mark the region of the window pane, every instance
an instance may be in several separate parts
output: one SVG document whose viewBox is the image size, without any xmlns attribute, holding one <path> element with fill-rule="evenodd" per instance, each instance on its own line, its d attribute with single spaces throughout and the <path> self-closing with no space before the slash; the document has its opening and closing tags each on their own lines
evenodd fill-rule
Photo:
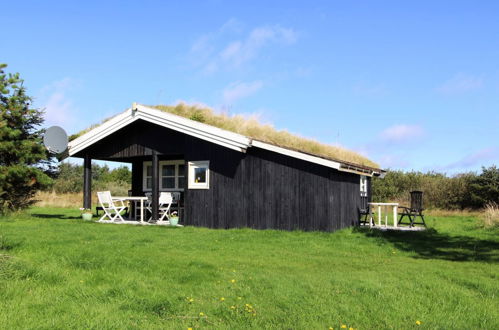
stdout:
<svg viewBox="0 0 499 330">
<path fill-rule="evenodd" d="M 146 176 L 152 176 L 152 165 L 146 165 Z"/>
<path fill-rule="evenodd" d="M 163 165 L 162 170 L 162 176 L 175 176 L 175 165 Z"/>
<path fill-rule="evenodd" d="M 206 168 L 194 168 L 194 182 L 197 183 L 206 183 Z"/>
<path fill-rule="evenodd" d="M 181 164 L 183 165 L 179 165 L 178 168 L 178 176 L 184 176 L 185 174 L 184 175 L 185 171 L 185 165 Z"/>
<path fill-rule="evenodd" d="M 173 177 L 166 177 L 162 179 L 162 187 L 165 188 L 175 188 L 175 178 Z"/>
<path fill-rule="evenodd" d="M 152 178 L 147 178 L 146 181 L 146 189 L 151 189 L 152 187 Z"/>
<path fill-rule="evenodd" d="M 185 187 L 185 177 L 179 177 L 178 180 L 178 188 L 182 188 L 181 189 Z"/>
</svg>

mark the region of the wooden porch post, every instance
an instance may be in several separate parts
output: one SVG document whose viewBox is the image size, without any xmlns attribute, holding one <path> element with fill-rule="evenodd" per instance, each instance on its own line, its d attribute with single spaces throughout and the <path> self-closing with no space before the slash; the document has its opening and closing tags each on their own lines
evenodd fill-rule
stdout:
<svg viewBox="0 0 499 330">
<path fill-rule="evenodd" d="M 91 180 L 92 176 L 91 163 L 91 159 L 89 155 L 85 153 L 84 160 L 84 173 L 83 202 L 83 207 L 87 209 L 91 209 Z"/>
<path fill-rule="evenodd" d="M 154 220 L 158 220 L 159 218 L 159 164 L 157 151 L 153 151 L 152 154 L 152 197 L 152 219 Z"/>
</svg>

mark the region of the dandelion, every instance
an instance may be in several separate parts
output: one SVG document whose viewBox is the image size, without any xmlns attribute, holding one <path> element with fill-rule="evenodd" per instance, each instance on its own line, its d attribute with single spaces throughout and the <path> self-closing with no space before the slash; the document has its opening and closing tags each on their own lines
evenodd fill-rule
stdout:
<svg viewBox="0 0 499 330">
<path fill-rule="evenodd" d="M 334 328 L 333 327 L 329 327 L 329 330 L 334 330 Z"/>
<path fill-rule="evenodd" d="M 229 307 L 234 310 L 236 307 L 234 306 Z"/>
<path fill-rule="evenodd" d="M 192 327 L 188 327 L 187 330 L 193 330 L 193 328 Z"/>
<path fill-rule="evenodd" d="M 354 328 L 352 327 L 350 327 L 349 330 L 354 330 Z"/>
<path fill-rule="evenodd" d="M 194 302 L 194 299 L 193 298 L 189 298 L 188 296 L 187 301 L 190 303 Z"/>
<path fill-rule="evenodd" d="M 418 326 L 422 324 L 422 322 L 418 320 L 415 322 Z"/>
<path fill-rule="evenodd" d="M 343 324 L 342 326 L 341 324 L 341 328 L 346 329 L 347 327 L 347 326 Z"/>
<path fill-rule="evenodd" d="M 233 279 L 229 282 L 234 283 L 237 281 L 234 279 Z"/>
<path fill-rule="evenodd" d="M 200 317 L 204 317 L 202 316 L 206 315 L 202 312 L 200 312 L 199 315 Z"/>
<path fill-rule="evenodd" d="M 221 296 L 220 301 L 224 301 L 225 299 L 226 298 L 222 297 Z"/>
</svg>

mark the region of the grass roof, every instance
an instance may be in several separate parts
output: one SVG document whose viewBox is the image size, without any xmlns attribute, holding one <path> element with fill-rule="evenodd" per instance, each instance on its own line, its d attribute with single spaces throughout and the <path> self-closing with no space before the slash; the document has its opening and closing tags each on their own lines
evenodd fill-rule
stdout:
<svg viewBox="0 0 499 330">
<path fill-rule="evenodd" d="M 350 150 L 341 147 L 321 143 L 315 140 L 301 137 L 284 130 L 276 130 L 272 125 L 260 123 L 256 118 L 239 115 L 235 115 L 231 116 L 215 112 L 214 110 L 205 106 L 193 105 L 182 103 L 173 106 L 169 105 L 165 105 L 149 106 L 149 107 L 200 122 L 243 135 L 253 139 L 279 146 L 307 153 L 334 160 L 341 161 L 374 168 L 379 168 L 379 165 L 359 154 Z M 74 135 L 69 139 L 75 139 L 98 125 L 93 125 L 88 129 Z"/>
</svg>

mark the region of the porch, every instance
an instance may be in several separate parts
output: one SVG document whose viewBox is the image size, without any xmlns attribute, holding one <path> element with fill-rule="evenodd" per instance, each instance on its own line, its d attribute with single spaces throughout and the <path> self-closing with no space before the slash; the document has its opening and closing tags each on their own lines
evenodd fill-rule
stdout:
<svg viewBox="0 0 499 330">
<path fill-rule="evenodd" d="M 120 212 L 124 221 L 108 221 L 106 222 L 133 224 L 151 224 L 162 218 L 166 220 L 157 224 L 164 224 L 172 213 L 178 213 L 179 223 L 185 221 L 185 197 L 187 161 L 180 155 L 161 155 L 154 151 L 150 157 L 141 156 L 137 157 L 112 159 L 118 162 L 131 164 L 132 178 L 131 188 L 128 192 L 128 196 L 120 196 L 112 195 L 113 202 L 123 207 L 124 211 Z M 84 198 L 83 205 L 84 209 L 92 209 L 92 194 L 97 193 L 92 191 L 92 157 L 87 154 L 84 158 L 84 185 L 83 194 Z M 97 202 L 95 209 L 99 217 L 106 214 L 103 203 Z M 161 204 L 161 194 L 170 196 L 171 200 L 168 204 L 168 210 L 163 209 L 166 205 Z M 162 214 L 168 212 L 166 217 Z"/>
</svg>

